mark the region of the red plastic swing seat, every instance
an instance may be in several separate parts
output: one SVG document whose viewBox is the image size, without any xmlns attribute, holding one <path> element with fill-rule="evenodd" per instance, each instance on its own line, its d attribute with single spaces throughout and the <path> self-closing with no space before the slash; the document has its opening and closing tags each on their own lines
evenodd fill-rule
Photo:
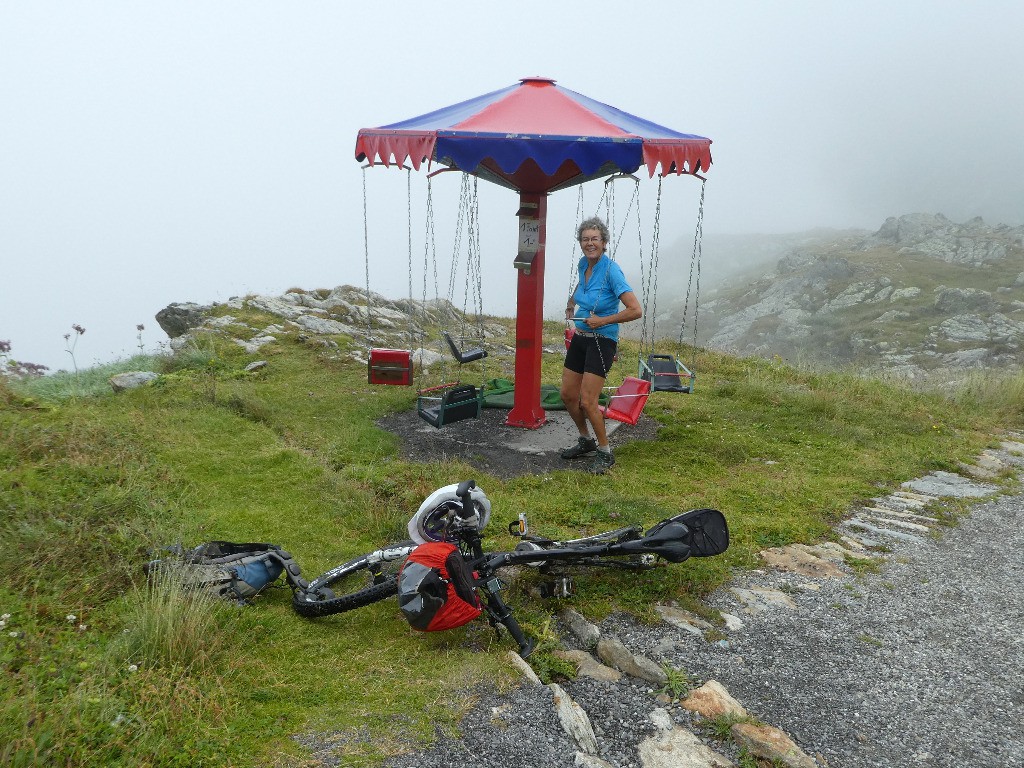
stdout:
<svg viewBox="0 0 1024 768">
<path fill-rule="evenodd" d="M 616 389 L 607 406 L 598 406 L 605 417 L 632 425 L 637 423 L 649 396 L 651 388 L 651 382 L 635 377 L 626 377 L 621 385 Z"/>
<path fill-rule="evenodd" d="M 413 370 L 412 351 L 403 350 L 376 348 L 370 350 L 368 361 L 368 380 L 370 384 L 393 385 L 411 385 L 413 380 Z"/>
</svg>

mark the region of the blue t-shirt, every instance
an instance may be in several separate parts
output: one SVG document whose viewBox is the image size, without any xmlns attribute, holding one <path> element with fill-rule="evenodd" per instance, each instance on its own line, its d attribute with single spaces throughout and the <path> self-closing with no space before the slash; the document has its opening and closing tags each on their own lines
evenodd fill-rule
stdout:
<svg viewBox="0 0 1024 768">
<path fill-rule="evenodd" d="M 592 312 L 599 316 L 607 316 L 619 312 L 620 298 L 624 293 L 632 291 L 619 265 L 610 259 L 605 252 L 594 266 L 589 280 L 584 277 L 589 262 L 585 256 L 580 259 L 578 266 L 579 282 L 573 296 L 577 306 L 575 313 L 577 317 L 589 316 Z M 619 324 L 614 323 L 597 328 L 594 332 L 616 341 L 619 335 Z M 591 330 L 584 321 L 575 321 L 577 329 L 583 331 Z"/>
</svg>

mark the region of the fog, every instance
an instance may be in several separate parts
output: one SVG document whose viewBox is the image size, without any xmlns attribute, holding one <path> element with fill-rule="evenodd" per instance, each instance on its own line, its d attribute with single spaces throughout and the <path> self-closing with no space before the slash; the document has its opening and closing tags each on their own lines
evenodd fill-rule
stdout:
<svg viewBox="0 0 1024 768">
<path fill-rule="evenodd" d="M 413 174 L 409 200 L 403 172 L 361 168 L 352 155 L 358 128 L 397 122 L 537 75 L 673 129 L 712 137 L 714 162 L 707 176 L 704 234 L 777 233 L 820 227 L 876 229 L 888 216 L 920 211 L 1015 225 L 1024 224 L 1024 79 L 1018 53 L 1024 6 L 1009 2 L 729 2 L 699 5 L 679 2 L 491 3 L 185 2 L 0 2 L 0 340 L 11 340 L 13 357 L 58 368 L 71 366 L 62 336 L 76 323 L 87 328 L 75 352 L 79 367 L 136 352 L 138 323 L 147 352 L 166 340 L 153 315 L 171 301 L 223 301 L 232 296 L 368 282 L 373 290 L 395 297 L 408 295 L 411 251 L 414 297 L 423 291 L 426 173 Z M 484 310 L 513 314 L 517 195 L 480 182 Z M 555 315 L 569 287 L 579 198 L 574 188 L 550 197 L 546 305 Z M 669 272 L 687 269 L 701 183 L 691 177 L 671 177 L 663 185 L 661 244 L 679 255 L 658 265 Z M 450 273 L 460 174 L 448 173 L 431 182 L 442 296 Z M 656 185 L 641 168 L 641 221 L 625 224 L 622 240 L 650 252 Z M 583 212 L 601 211 L 602 182 L 584 186 Z M 630 190 L 616 183 L 616 215 L 624 218 Z M 456 273 L 456 304 L 462 306 L 463 264 Z M 413 211 L 411 249 L 407 213 Z"/>
</svg>

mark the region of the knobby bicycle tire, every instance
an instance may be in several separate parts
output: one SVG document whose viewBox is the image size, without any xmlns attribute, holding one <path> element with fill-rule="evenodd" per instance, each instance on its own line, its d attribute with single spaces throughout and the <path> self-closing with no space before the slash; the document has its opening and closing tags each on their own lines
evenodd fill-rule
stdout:
<svg viewBox="0 0 1024 768">
<path fill-rule="evenodd" d="M 383 563 L 379 573 L 375 574 L 370 569 L 366 554 L 333 568 L 310 582 L 310 589 L 305 592 L 296 592 L 293 598 L 293 608 L 300 615 L 307 618 L 315 618 L 348 611 L 381 601 L 398 593 L 397 579 L 398 561 Z M 336 595 L 337 590 L 323 590 L 343 582 L 344 594 Z M 392 546 L 406 546 L 412 542 L 403 542 Z"/>
<path fill-rule="evenodd" d="M 316 618 L 344 612 L 384 600 L 397 594 L 398 588 L 397 579 L 391 579 L 351 593 L 330 599 L 315 601 L 308 601 L 303 598 L 303 593 L 297 593 L 293 599 L 293 608 L 300 615 L 306 618 Z"/>
</svg>

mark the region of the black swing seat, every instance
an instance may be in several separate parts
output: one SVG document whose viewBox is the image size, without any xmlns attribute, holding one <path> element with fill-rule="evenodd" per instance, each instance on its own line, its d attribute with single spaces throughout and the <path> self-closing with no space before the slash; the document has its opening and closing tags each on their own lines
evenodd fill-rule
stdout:
<svg viewBox="0 0 1024 768">
<path fill-rule="evenodd" d="M 479 417 L 482 405 L 481 397 L 475 385 L 458 385 L 448 389 L 440 398 L 420 396 L 417 400 L 417 413 L 424 420 L 436 428 L 440 428 L 448 424 L 471 418 L 475 419 Z"/>
<path fill-rule="evenodd" d="M 442 331 L 442 335 L 447 343 L 453 357 L 460 365 L 472 362 L 486 357 L 488 353 L 480 347 L 472 348 L 464 352 L 460 351 L 447 331 Z"/>
<path fill-rule="evenodd" d="M 671 355 L 650 354 L 645 362 L 640 363 L 640 378 L 652 383 L 652 391 L 692 393 L 695 375 Z"/>
</svg>

